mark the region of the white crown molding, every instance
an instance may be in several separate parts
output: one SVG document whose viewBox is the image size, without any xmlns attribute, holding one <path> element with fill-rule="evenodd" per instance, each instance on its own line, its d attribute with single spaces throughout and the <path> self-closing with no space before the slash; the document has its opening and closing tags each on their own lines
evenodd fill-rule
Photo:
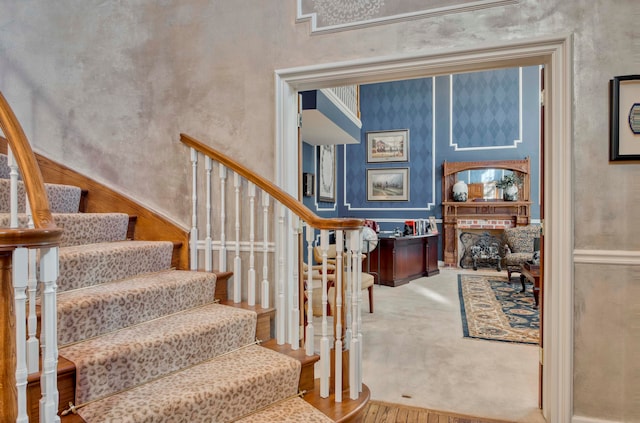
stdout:
<svg viewBox="0 0 640 423">
<path fill-rule="evenodd" d="M 312 34 L 326 33 L 346 30 L 357 29 L 372 26 L 397 22 L 407 21 L 422 18 L 426 18 L 456 13 L 468 12 L 493 7 L 506 6 L 518 3 L 519 0 L 480 0 L 466 4 L 434 8 L 428 8 L 417 11 L 386 16 L 346 23 L 324 26 L 318 26 L 317 19 L 317 13 L 311 12 L 305 14 L 302 10 L 302 0 L 297 0 L 297 11 L 296 22 L 301 22 L 310 21 L 311 31 Z"/>
<path fill-rule="evenodd" d="M 610 250 L 598 250 L 576 249 L 574 252 L 574 262 L 577 264 L 592 264 L 615 265 L 623 265 L 640 266 L 640 251 Z"/>
<path fill-rule="evenodd" d="M 519 119 L 519 138 L 514 140 L 512 145 L 490 146 L 468 147 L 459 147 L 457 143 L 453 139 L 453 115 L 454 117 L 453 108 L 453 75 L 449 75 L 450 81 L 449 85 L 450 89 L 449 98 L 450 98 L 449 111 L 449 145 L 454 148 L 454 151 L 473 151 L 486 150 L 509 149 L 513 149 L 517 148 L 518 144 L 522 143 L 523 135 L 523 119 L 522 112 L 523 114 L 522 101 L 522 67 L 519 67 L 518 79 L 519 93 L 519 97 L 518 101 L 519 105 L 519 109 L 518 113 Z"/>
</svg>

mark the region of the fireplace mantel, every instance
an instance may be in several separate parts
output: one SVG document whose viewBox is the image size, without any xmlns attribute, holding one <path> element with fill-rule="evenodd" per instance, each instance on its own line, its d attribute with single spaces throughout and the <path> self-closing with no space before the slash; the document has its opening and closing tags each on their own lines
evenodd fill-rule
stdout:
<svg viewBox="0 0 640 423">
<path fill-rule="evenodd" d="M 530 162 L 528 158 L 522 160 L 506 160 L 463 162 L 443 162 L 442 192 L 443 220 L 443 244 L 444 252 L 443 256 L 445 265 L 456 266 L 458 259 L 458 246 L 457 237 L 458 229 L 498 229 L 506 227 L 528 225 L 530 221 Z M 518 174 L 522 182 L 519 188 L 519 201 L 506 201 L 495 199 L 469 199 L 463 202 L 453 201 L 453 186 L 456 182 L 458 173 L 470 170 L 481 170 L 484 169 L 497 169 L 512 170 Z"/>
</svg>

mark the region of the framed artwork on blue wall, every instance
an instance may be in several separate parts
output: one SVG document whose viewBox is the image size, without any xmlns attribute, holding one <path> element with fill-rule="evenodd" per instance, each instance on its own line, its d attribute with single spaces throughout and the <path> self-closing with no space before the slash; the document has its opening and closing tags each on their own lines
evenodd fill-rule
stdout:
<svg viewBox="0 0 640 423">
<path fill-rule="evenodd" d="M 367 201 L 409 201 L 409 168 L 385 168 L 383 169 L 367 169 Z"/>
<path fill-rule="evenodd" d="M 402 130 L 378 131 L 371 131 L 366 133 L 367 163 L 388 162 L 405 162 L 409 160 L 409 129 Z"/>
<path fill-rule="evenodd" d="M 326 202 L 335 202 L 336 194 L 336 176 L 335 149 L 335 145 L 319 145 L 319 152 L 318 185 L 318 200 Z"/>
<path fill-rule="evenodd" d="M 611 117 L 610 118 L 610 161 L 636 161 L 640 160 L 640 75 L 617 76 L 611 81 L 610 100 Z"/>
</svg>

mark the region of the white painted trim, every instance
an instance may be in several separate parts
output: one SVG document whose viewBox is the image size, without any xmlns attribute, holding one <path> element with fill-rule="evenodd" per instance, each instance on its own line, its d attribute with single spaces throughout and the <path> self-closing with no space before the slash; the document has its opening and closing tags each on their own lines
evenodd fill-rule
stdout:
<svg viewBox="0 0 640 423">
<path fill-rule="evenodd" d="M 573 259 L 572 255 L 574 222 L 573 223 L 572 186 L 572 121 L 573 99 L 572 36 L 567 36 L 558 42 L 545 63 L 545 84 L 549 87 L 545 110 L 545 179 L 544 183 L 545 195 L 545 276 L 547 281 L 562 281 L 562 283 L 550 283 L 550 288 L 544 291 L 545 309 L 543 327 L 545 328 L 543 341 L 545 346 L 543 353 L 544 370 L 543 413 L 548 422 L 556 423 L 570 421 L 573 408 L 573 329 L 574 309 L 573 305 L 574 289 Z"/>
<path fill-rule="evenodd" d="M 335 93 L 335 92 L 329 89 L 321 89 L 322 93 L 329 99 L 333 102 L 335 106 L 359 128 L 363 127 L 360 119 L 354 114 L 352 110 L 347 107 L 344 103 Z"/>
<path fill-rule="evenodd" d="M 615 265 L 625 265 L 640 266 L 640 251 L 610 250 L 598 250 L 576 249 L 574 252 L 574 262 L 577 264 L 592 264 Z"/>
<path fill-rule="evenodd" d="M 497 67 L 545 65 L 547 92 L 545 151 L 545 194 L 546 225 L 548 229 L 545 241 L 545 279 L 562 283 L 551 283 L 544 293 L 545 306 L 544 333 L 544 414 L 547 421 L 553 423 L 570 422 L 572 417 L 573 373 L 573 272 L 572 151 L 572 35 L 566 35 L 505 42 L 498 44 L 480 44 L 464 50 L 448 49 L 434 53 L 428 49 L 405 55 L 361 59 L 345 62 L 276 70 L 276 102 L 280 108 L 276 113 L 277 152 L 297 147 L 298 138 L 279 126 L 287 119 L 282 119 L 283 114 L 296 114 L 296 109 L 282 97 L 284 93 L 341 85 L 424 77 L 435 75 L 491 69 Z M 290 173 L 293 178 L 286 183 L 297 182 L 297 162 L 288 162 L 282 158 L 276 163 L 286 165 L 290 170 L 277 172 L 280 177 Z"/>
<path fill-rule="evenodd" d="M 522 96 L 522 67 L 520 66 L 518 70 L 519 80 L 518 82 L 519 96 L 518 102 L 519 106 L 518 116 L 519 124 L 519 138 L 514 140 L 512 145 L 487 146 L 469 147 L 459 147 L 457 143 L 453 139 L 453 115 L 454 117 L 453 108 L 453 75 L 449 75 L 449 90 L 450 88 L 449 97 L 449 145 L 454 148 L 454 151 L 473 151 L 488 150 L 509 149 L 513 149 L 517 148 L 518 144 L 522 143 L 523 137 L 523 119 Z M 434 133 L 435 131 L 435 124 L 434 126 Z"/>
<path fill-rule="evenodd" d="M 297 11 L 296 22 L 311 21 L 311 33 L 322 33 L 333 32 L 342 30 L 353 29 L 395 22 L 400 22 L 415 19 L 478 10 L 491 7 L 512 5 L 510 4 L 516 4 L 519 0 L 481 0 L 471 3 L 467 3 L 462 5 L 425 9 L 418 11 L 393 15 L 348 23 L 319 27 L 317 24 L 317 13 L 302 13 L 302 7 L 301 0 L 297 0 Z"/>
<path fill-rule="evenodd" d="M 251 252 L 251 241 L 239 241 L 239 252 Z M 254 245 L 254 253 L 258 254 L 264 252 L 264 241 L 257 240 L 253 243 Z M 214 251 L 222 251 L 222 245 L 220 240 L 215 240 L 211 242 L 211 249 Z M 207 240 L 197 240 L 197 246 L 198 250 L 205 250 L 207 246 Z M 267 252 L 271 253 L 275 252 L 275 242 L 268 242 Z M 227 254 L 234 254 L 236 250 L 232 251 L 227 248 Z M 227 246 L 229 243 L 227 241 Z"/>
<path fill-rule="evenodd" d="M 401 207 L 382 208 L 362 207 L 352 207 L 351 203 L 347 202 L 347 189 L 346 173 L 348 160 L 347 159 L 346 148 L 344 148 L 343 173 L 343 205 L 350 211 L 431 211 L 435 208 L 436 196 L 436 182 L 436 166 L 435 162 L 436 152 L 435 108 L 436 104 L 436 100 L 435 77 L 432 77 L 432 129 L 432 144 L 431 148 L 432 154 L 432 197 L 431 201 L 427 203 L 426 207 L 415 207 L 411 208 Z"/>
<path fill-rule="evenodd" d="M 582 416 L 573 416 L 571 423 L 622 423 L 622 421 L 607 420 L 588 417 Z"/>
</svg>

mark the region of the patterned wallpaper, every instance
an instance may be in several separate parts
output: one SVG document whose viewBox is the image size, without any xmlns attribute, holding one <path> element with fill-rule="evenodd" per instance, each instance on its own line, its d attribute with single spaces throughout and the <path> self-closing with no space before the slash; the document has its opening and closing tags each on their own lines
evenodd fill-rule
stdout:
<svg viewBox="0 0 640 423">
<path fill-rule="evenodd" d="M 454 75 L 450 76 L 452 104 L 451 114 L 454 118 L 451 127 L 451 138 L 450 143 L 456 150 L 469 149 L 476 149 L 480 147 L 513 147 L 516 143 L 521 142 L 519 119 L 520 109 L 519 102 L 521 98 L 519 92 L 520 82 L 519 67 L 499 70 Z"/>
<path fill-rule="evenodd" d="M 538 180 L 539 150 L 538 67 L 520 68 L 382 83 L 361 85 L 361 144 L 345 146 L 344 168 L 340 162 L 338 182 L 341 186 L 340 192 L 339 215 L 392 220 L 397 219 L 422 218 L 432 215 L 441 217 L 441 174 L 443 160 L 456 161 L 531 158 L 532 180 Z M 377 169 L 391 167 L 409 167 L 409 202 L 367 201 L 366 169 Z M 405 162 L 367 163 L 366 152 L 366 134 L 370 131 L 409 129 L 409 160 Z M 532 200 L 536 203 L 540 188 L 534 183 L 531 188 Z M 535 204 L 531 211 L 534 219 L 540 215 Z"/>
<path fill-rule="evenodd" d="M 360 144 L 346 146 L 345 159 L 346 163 L 362 163 L 364 166 L 347 166 L 345 170 L 346 189 L 345 208 L 344 212 L 348 215 L 356 211 L 411 209 L 422 210 L 426 207 L 436 207 L 433 186 L 434 179 L 433 134 L 433 78 L 423 78 L 389 83 L 370 84 L 361 86 L 360 94 L 362 127 Z M 367 202 L 366 169 L 403 168 L 409 167 L 409 202 Z M 366 146 L 366 135 L 368 131 L 409 129 L 409 162 L 367 163 Z"/>
</svg>

